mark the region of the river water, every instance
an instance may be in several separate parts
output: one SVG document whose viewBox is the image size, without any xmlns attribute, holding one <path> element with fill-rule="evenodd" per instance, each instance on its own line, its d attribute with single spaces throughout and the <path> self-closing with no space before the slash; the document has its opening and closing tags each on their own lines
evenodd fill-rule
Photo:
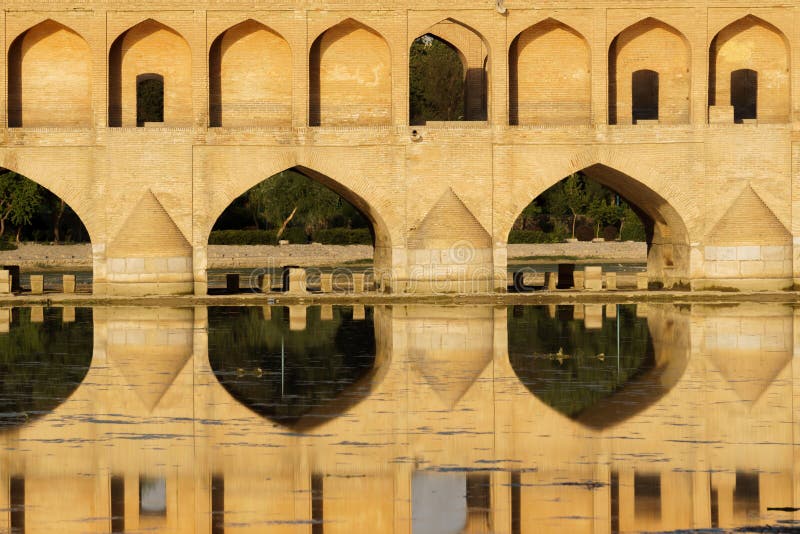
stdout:
<svg viewBox="0 0 800 534">
<path fill-rule="evenodd" d="M 472 306 L 447 307 L 430 305 L 147 308 L 0 308 L 0 532 L 341 533 L 563 533 L 654 532 L 707 529 L 756 531 L 765 526 L 793 528 L 800 514 L 800 460 L 798 453 L 800 366 L 793 363 L 799 313 L 791 306 L 751 304 L 712 305 Z"/>
</svg>

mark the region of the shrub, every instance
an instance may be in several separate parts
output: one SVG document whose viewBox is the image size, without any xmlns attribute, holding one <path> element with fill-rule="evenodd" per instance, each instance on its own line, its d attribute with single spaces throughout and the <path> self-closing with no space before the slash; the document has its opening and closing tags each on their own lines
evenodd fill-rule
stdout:
<svg viewBox="0 0 800 534">
<path fill-rule="evenodd" d="M 575 233 L 575 237 L 580 241 L 591 241 L 594 239 L 595 235 L 594 229 L 588 225 L 579 225 L 576 229 Z"/>
<path fill-rule="evenodd" d="M 346 228 L 331 228 L 316 231 L 313 236 L 314 241 L 322 244 L 343 245 L 352 245 L 356 244 L 365 245 L 373 245 L 373 238 L 368 228 L 358 228 L 354 229 Z"/>
<path fill-rule="evenodd" d="M 300 227 L 288 227 L 279 238 L 281 240 L 288 240 L 292 244 L 304 244 L 308 243 L 308 237 L 306 233 L 304 228 Z"/>
<path fill-rule="evenodd" d="M 602 232 L 602 237 L 607 241 L 612 241 L 616 240 L 619 234 L 618 228 L 616 226 L 611 225 L 605 226 Z"/>
<path fill-rule="evenodd" d="M 211 232 L 209 239 L 209 245 L 275 245 L 277 241 L 276 238 L 276 232 L 271 230 L 216 230 Z"/>
<path fill-rule="evenodd" d="M 509 235 L 509 244 L 547 243 L 557 243 L 563 241 L 563 236 L 557 232 L 544 232 L 540 230 L 512 230 Z"/>
<path fill-rule="evenodd" d="M 4 239 L 5 238 L 0 238 L 0 251 L 8 251 L 17 250 L 17 245 L 13 241 Z"/>
<path fill-rule="evenodd" d="M 639 218 L 635 216 L 625 218 L 620 239 L 624 241 L 632 241 L 643 242 L 647 240 L 645 228 Z"/>
</svg>

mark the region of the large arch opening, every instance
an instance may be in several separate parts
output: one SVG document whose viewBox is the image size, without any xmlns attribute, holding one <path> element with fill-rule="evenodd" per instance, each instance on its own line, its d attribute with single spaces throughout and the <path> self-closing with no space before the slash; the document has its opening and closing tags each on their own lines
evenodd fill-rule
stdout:
<svg viewBox="0 0 800 534">
<path fill-rule="evenodd" d="M 138 110 L 137 102 L 139 83 L 141 75 L 160 76 L 163 83 L 163 125 L 181 127 L 190 126 L 192 121 L 191 70 L 191 51 L 185 39 L 172 29 L 149 18 L 122 33 L 111 46 L 109 58 L 109 98 L 108 123 L 110 127 L 133 127 L 145 125 L 137 120 Z"/>
<path fill-rule="evenodd" d="M 603 240 L 642 241 L 646 243 L 646 267 L 650 283 L 663 287 L 686 286 L 689 280 L 689 245 L 687 229 L 680 215 L 661 195 L 626 174 L 601 164 L 594 164 L 557 182 L 537 195 L 518 215 L 508 237 L 508 243 L 554 243 L 568 240 L 599 241 Z M 615 258 L 606 258 L 600 262 L 613 262 Z"/>
<path fill-rule="evenodd" d="M 671 26 L 652 18 L 647 18 L 626 29 L 614 38 L 609 49 L 609 124 L 634 124 L 638 121 L 657 121 L 661 124 L 688 124 L 690 119 L 690 90 L 691 86 L 689 45 L 684 35 Z M 637 113 L 636 106 L 644 101 L 650 104 L 653 98 L 657 98 L 657 106 L 649 105 L 645 114 Z"/>
<path fill-rule="evenodd" d="M 553 19 L 547 19 L 521 32 L 514 40 L 509 50 L 509 57 L 510 125 L 566 124 L 583 125 L 591 123 L 591 61 L 589 45 L 585 38 L 575 30 Z"/>
<path fill-rule="evenodd" d="M 73 30 L 52 20 L 46 20 L 25 31 L 14 40 L 9 48 L 8 65 L 8 127 L 87 127 L 92 125 L 91 71 L 91 53 L 87 42 Z"/>
<path fill-rule="evenodd" d="M 302 328 L 297 328 L 296 307 L 268 307 L 240 307 L 232 308 L 210 307 L 208 311 L 209 363 L 220 384 L 238 401 L 258 414 L 286 427 L 299 431 L 312 429 L 341 415 L 370 394 L 374 382 L 382 367 L 376 359 L 376 344 L 373 308 L 367 307 L 360 318 L 353 307 L 302 307 Z"/>
<path fill-rule="evenodd" d="M 513 306 L 508 315 L 508 351 L 511 367 L 525 388 L 558 413 L 594 430 L 606 429 L 617 425 L 654 405 L 680 381 L 688 363 L 690 350 L 688 315 L 670 306 L 599 304 L 595 305 Z"/>
<path fill-rule="evenodd" d="M 748 16 L 732 23 L 718 33 L 711 42 L 709 57 L 709 106 L 716 108 L 732 107 L 733 121 L 739 123 L 750 120 L 766 123 L 784 123 L 790 120 L 791 81 L 788 40 L 782 32 L 770 24 L 754 16 Z"/>
<path fill-rule="evenodd" d="M 366 201 L 343 185 L 323 174 L 306 167 L 296 166 L 277 173 L 255 184 L 234 199 L 216 219 L 209 236 L 209 290 L 219 289 L 223 281 L 221 271 L 237 265 L 265 268 L 260 273 L 270 275 L 276 288 L 280 287 L 283 266 L 293 265 L 308 267 L 309 290 L 321 289 L 320 275 L 324 272 L 333 274 L 334 291 L 352 289 L 354 273 L 364 273 L 368 289 L 389 291 L 388 264 L 389 243 L 388 232 L 381 220 Z M 249 252 L 224 246 L 256 245 Z M 252 259 L 237 258 L 237 252 L 246 256 L 257 255 Z M 255 287 L 255 280 L 251 280 L 250 287 Z M 241 272 L 247 275 L 251 268 Z"/>
<path fill-rule="evenodd" d="M 94 348 L 92 308 L 76 308 L 72 317 L 64 313 L 64 308 L 13 308 L 9 310 L 0 310 L 0 354 L 4 355 L 0 361 L 0 430 L 19 427 L 51 412 L 69 398 L 80 385 L 90 368 Z"/>
<path fill-rule="evenodd" d="M 352 19 L 348 19 L 322 33 L 314 42 L 310 50 L 309 67 L 309 122 L 311 126 L 382 126 L 391 124 L 392 108 L 391 52 L 385 39 L 376 31 Z"/>
<path fill-rule="evenodd" d="M 488 47 L 482 37 L 472 29 L 452 19 L 446 19 L 432 26 L 412 42 L 409 53 L 409 98 L 410 124 L 423 125 L 430 121 L 486 121 L 488 117 L 488 54 Z"/>
<path fill-rule="evenodd" d="M 209 105 L 210 127 L 275 126 L 292 126 L 292 85 L 286 78 L 292 74 L 292 59 L 289 44 L 281 35 L 262 24 L 251 19 L 230 28 L 217 37 L 211 45 L 209 57 Z"/>
</svg>

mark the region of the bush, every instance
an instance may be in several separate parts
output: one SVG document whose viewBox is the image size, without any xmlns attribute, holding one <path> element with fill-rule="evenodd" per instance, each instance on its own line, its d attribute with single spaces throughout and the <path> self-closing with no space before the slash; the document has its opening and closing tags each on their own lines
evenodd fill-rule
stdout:
<svg viewBox="0 0 800 534">
<path fill-rule="evenodd" d="M 308 237 L 306 233 L 304 228 L 300 227 L 290 227 L 285 229 L 279 239 L 282 240 L 288 240 L 290 244 L 305 244 L 309 242 Z"/>
<path fill-rule="evenodd" d="M 0 251 L 6 251 L 17 250 L 17 245 L 13 241 L 2 238 L 0 238 Z"/>
<path fill-rule="evenodd" d="M 365 228 L 349 229 L 351 228 L 331 228 L 316 231 L 313 236 L 314 241 L 322 244 L 343 245 L 352 245 L 356 244 L 363 245 L 373 245 L 373 240 L 369 229 Z"/>
<path fill-rule="evenodd" d="M 624 241 L 632 241 L 643 242 L 647 241 L 645 228 L 639 218 L 635 216 L 631 217 L 626 217 L 622 228 L 622 232 L 620 239 Z"/>
<path fill-rule="evenodd" d="M 611 225 L 604 227 L 602 232 L 602 236 L 605 241 L 612 241 L 616 240 L 619 235 L 618 227 Z"/>
<path fill-rule="evenodd" d="M 575 232 L 575 237 L 580 241 L 584 241 L 586 242 L 591 241 L 595 238 L 595 234 L 594 230 L 591 226 L 587 225 L 578 225 Z"/>
<path fill-rule="evenodd" d="M 274 245 L 277 243 L 276 236 L 276 232 L 271 230 L 216 230 L 211 232 L 209 239 L 209 245 Z"/>
<path fill-rule="evenodd" d="M 544 232 L 540 230 L 512 230 L 509 235 L 508 243 L 511 244 L 547 243 L 557 243 L 563 241 L 564 237 L 558 232 Z"/>
</svg>

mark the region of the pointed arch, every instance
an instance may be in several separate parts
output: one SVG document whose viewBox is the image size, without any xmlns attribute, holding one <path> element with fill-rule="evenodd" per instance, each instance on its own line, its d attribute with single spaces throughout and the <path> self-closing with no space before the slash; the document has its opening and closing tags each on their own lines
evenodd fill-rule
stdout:
<svg viewBox="0 0 800 534">
<path fill-rule="evenodd" d="M 490 51 L 487 40 L 473 28 L 453 18 L 446 18 L 429 27 L 426 31 L 422 32 L 415 40 L 423 36 L 428 35 L 440 40 L 455 49 L 464 65 L 464 121 L 484 121 L 488 119 Z"/>
<path fill-rule="evenodd" d="M 711 42 L 709 54 L 709 106 L 732 106 L 735 122 L 753 118 L 765 123 L 784 123 L 790 120 L 791 104 L 790 48 L 788 40 L 782 31 L 764 20 L 752 15 L 748 15 L 733 22 L 718 32 Z"/>
<path fill-rule="evenodd" d="M 137 126 L 136 118 L 137 114 L 136 77 L 146 72 L 162 76 L 164 80 L 163 114 L 165 126 L 190 126 L 192 122 L 191 69 L 191 52 L 188 42 L 177 31 L 152 19 L 146 19 L 122 33 L 112 44 L 109 55 L 109 101 L 108 120 L 109 126 L 116 127 L 122 126 L 131 127 Z"/>
<path fill-rule="evenodd" d="M 8 64 L 8 127 L 90 127 L 92 122 L 91 75 L 91 54 L 89 46 L 83 37 L 70 28 L 51 19 L 47 19 L 26 30 L 13 41 L 9 49 Z"/>
<path fill-rule="evenodd" d="M 292 72 L 292 56 L 289 44 L 278 32 L 252 19 L 248 19 L 225 30 L 212 43 L 209 56 L 210 125 L 231 127 L 244 126 L 291 126 L 292 116 L 292 83 L 286 79 Z"/>
<path fill-rule="evenodd" d="M 390 124 L 392 113 L 391 52 L 387 41 L 380 33 L 354 19 L 348 18 L 325 31 L 316 38 L 310 50 L 309 71 L 309 121 L 311 126 L 377 126 Z"/>
<path fill-rule="evenodd" d="M 512 42 L 509 53 L 510 124 L 587 124 L 591 122 L 591 56 L 589 44 L 585 37 L 574 29 L 552 18 L 548 18 L 519 33 Z"/>
<path fill-rule="evenodd" d="M 658 108 L 655 112 L 659 124 L 686 124 L 690 123 L 691 55 L 689 43 L 685 36 L 672 26 L 653 18 L 646 18 L 625 29 L 614 38 L 609 49 L 609 124 L 636 124 L 636 115 L 633 109 L 634 96 L 637 91 L 647 90 L 634 83 L 634 74 L 638 71 L 651 71 L 658 74 Z"/>
<path fill-rule="evenodd" d="M 517 194 L 518 199 L 512 210 L 514 215 L 502 223 L 501 231 L 503 238 L 507 240 L 514 222 L 528 204 L 552 186 L 571 174 L 578 172 L 616 192 L 635 209 L 645 224 L 648 244 L 648 273 L 652 281 L 662 281 L 666 287 L 688 281 L 690 272 L 689 254 L 690 250 L 689 230 L 686 221 L 692 215 L 682 212 L 689 204 L 668 184 L 664 184 L 645 169 L 626 164 L 624 157 L 614 156 L 599 158 L 588 154 L 574 158 L 561 170 L 550 174 L 546 179 L 539 181 L 531 194 Z"/>
</svg>

